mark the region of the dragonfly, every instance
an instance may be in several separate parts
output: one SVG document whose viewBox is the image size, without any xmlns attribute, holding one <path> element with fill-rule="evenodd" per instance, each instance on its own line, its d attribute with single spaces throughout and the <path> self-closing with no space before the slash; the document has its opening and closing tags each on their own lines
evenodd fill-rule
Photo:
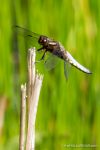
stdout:
<svg viewBox="0 0 100 150">
<path fill-rule="evenodd" d="M 58 58 L 63 60 L 64 62 L 64 70 L 65 76 L 68 80 L 67 68 L 66 70 L 67 67 L 66 66 L 67 63 L 70 64 L 79 70 L 87 74 L 91 74 L 92 72 L 88 69 L 82 65 L 76 60 L 72 56 L 64 47 L 60 42 L 56 41 L 51 38 L 47 37 L 48 36 L 38 34 L 31 31 L 25 28 L 19 26 L 15 26 L 15 28 L 17 32 L 18 33 L 19 33 L 25 36 L 26 37 L 30 38 L 33 41 L 35 38 L 37 42 L 40 46 L 41 47 L 37 49 L 38 52 L 42 51 L 43 53 L 42 57 L 36 62 L 41 62 L 39 61 L 44 60 L 45 57 L 47 52 L 51 53 L 52 55 L 53 56 L 58 59 Z M 48 60 L 44 62 L 46 63 L 47 65 L 49 61 L 50 60 Z M 54 65 L 55 67 L 55 63 L 53 63 Z M 52 67 L 50 68 L 53 68 L 53 66 L 51 65 Z M 54 60 L 52 59 L 51 59 L 52 61 Z"/>
</svg>

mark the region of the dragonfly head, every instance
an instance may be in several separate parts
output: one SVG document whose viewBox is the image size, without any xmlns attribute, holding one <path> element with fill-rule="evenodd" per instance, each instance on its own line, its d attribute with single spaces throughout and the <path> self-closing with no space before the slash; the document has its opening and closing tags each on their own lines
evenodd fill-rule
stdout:
<svg viewBox="0 0 100 150">
<path fill-rule="evenodd" d="M 40 44 L 44 46 L 48 45 L 47 44 L 47 40 L 48 41 L 46 36 L 41 35 L 38 41 L 39 43 Z"/>
</svg>

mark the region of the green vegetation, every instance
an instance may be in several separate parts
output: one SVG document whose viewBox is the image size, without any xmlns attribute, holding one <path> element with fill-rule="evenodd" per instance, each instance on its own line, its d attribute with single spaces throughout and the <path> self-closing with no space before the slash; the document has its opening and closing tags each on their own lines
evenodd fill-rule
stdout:
<svg viewBox="0 0 100 150">
<path fill-rule="evenodd" d="M 83 73 L 72 67 L 70 73 L 68 83 L 64 76 L 63 66 L 63 62 L 59 63 L 56 68 L 48 72 L 42 69 L 44 64 L 40 63 L 39 65 L 40 69 L 44 75 L 44 79 L 40 97 L 37 117 L 36 128 L 36 150 L 52 150 L 75 149 L 71 147 L 67 148 L 68 144 L 89 144 L 100 145 L 100 136 L 99 132 L 100 122 L 100 53 L 100 0 L 31 0 L 18 0 L 16 1 L 4 0 L 0 2 L 0 99 L 4 98 L 6 101 L 6 106 L 3 118 L 4 120 L 2 129 L 0 126 L 0 150 L 18 150 L 19 123 L 20 101 L 20 84 L 26 82 L 27 78 L 27 47 L 26 43 L 23 38 L 17 37 L 15 32 L 13 30 L 13 25 L 18 25 L 29 29 L 34 32 L 50 36 L 57 40 L 61 42 L 68 51 L 82 64 L 91 70 L 94 73 L 91 75 L 87 75 Z M 76 150 L 78 149 L 82 150 L 84 148 L 75 148 Z M 0 116 L 2 109 L 0 106 Z M 91 147 L 85 149 L 91 150 Z M 99 150 L 98 146 L 95 150 Z M 0 119 L 1 123 L 3 121 Z"/>
</svg>

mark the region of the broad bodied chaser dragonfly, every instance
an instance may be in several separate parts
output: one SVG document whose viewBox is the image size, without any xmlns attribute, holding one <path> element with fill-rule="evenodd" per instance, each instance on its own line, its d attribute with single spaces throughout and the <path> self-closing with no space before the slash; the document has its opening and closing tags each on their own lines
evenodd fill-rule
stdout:
<svg viewBox="0 0 100 150">
<path fill-rule="evenodd" d="M 59 58 L 63 60 L 64 62 L 64 69 L 65 77 L 68 78 L 66 68 L 66 63 L 68 63 L 75 67 L 81 71 L 87 74 L 91 74 L 92 72 L 88 69 L 79 63 L 73 58 L 69 52 L 65 50 L 65 49 L 60 42 L 58 42 L 46 36 L 37 34 L 38 33 L 31 32 L 31 31 L 26 29 L 19 26 L 15 26 L 15 31 L 16 29 L 17 33 L 20 33 L 26 37 L 28 37 L 32 40 L 34 40 L 34 38 L 36 39 L 38 43 L 41 47 L 36 50 L 39 51 L 43 51 L 43 54 L 41 58 L 38 62 L 42 60 L 44 60 L 46 53 L 48 52 L 52 54 L 52 56 L 56 56 L 56 58 Z"/>
</svg>

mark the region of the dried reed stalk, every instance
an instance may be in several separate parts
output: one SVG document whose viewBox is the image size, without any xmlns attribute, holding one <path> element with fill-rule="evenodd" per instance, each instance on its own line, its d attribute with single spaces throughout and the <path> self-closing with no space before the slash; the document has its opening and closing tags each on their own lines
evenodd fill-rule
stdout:
<svg viewBox="0 0 100 150">
<path fill-rule="evenodd" d="M 20 112 L 20 131 L 19 144 L 20 142 L 19 147 L 20 150 L 24 150 L 25 146 L 25 132 L 26 118 L 26 83 L 25 85 L 21 85 L 21 99 Z"/>
<path fill-rule="evenodd" d="M 20 142 L 19 148 L 20 150 L 24 150 L 25 146 L 26 146 L 26 149 L 27 150 L 34 150 L 35 148 L 35 128 L 36 116 L 38 104 L 40 92 L 41 86 L 42 86 L 43 76 L 37 73 L 36 74 L 35 67 L 35 54 L 36 56 L 35 51 L 36 51 L 35 48 L 31 48 L 30 50 L 29 48 L 28 55 L 28 82 L 27 91 L 28 97 L 27 95 L 28 104 L 27 102 L 28 106 L 28 113 L 27 111 L 28 117 L 27 131 L 26 140 L 26 145 L 25 144 L 25 133 L 26 117 L 26 84 L 21 86 L 21 94 L 22 92 L 21 101 L 21 105 L 20 122 L 20 140 L 19 144 Z"/>
<path fill-rule="evenodd" d="M 36 116 L 38 104 L 40 92 L 41 87 L 43 78 L 43 76 L 38 74 L 38 73 L 35 72 L 35 48 L 31 48 L 30 50 L 29 48 L 28 63 L 28 124 L 27 135 L 26 146 L 26 150 L 34 150 L 35 146 L 35 128 Z"/>
</svg>

